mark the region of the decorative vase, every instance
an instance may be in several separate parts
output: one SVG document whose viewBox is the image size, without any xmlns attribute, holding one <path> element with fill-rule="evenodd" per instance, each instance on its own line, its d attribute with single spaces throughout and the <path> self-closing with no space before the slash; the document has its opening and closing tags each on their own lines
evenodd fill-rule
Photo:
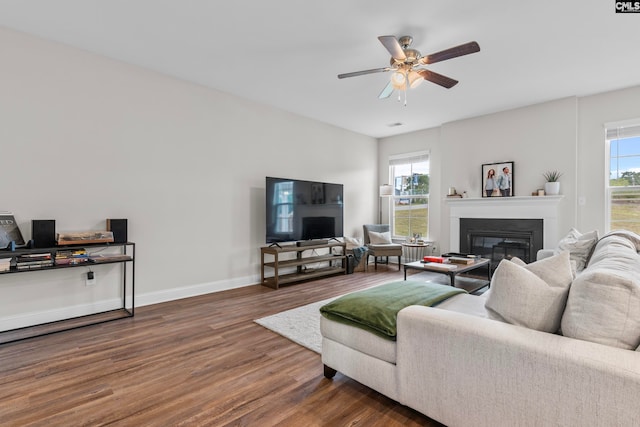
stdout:
<svg viewBox="0 0 640 427">
<path fill-rule="evenodd" d="M 558 195 L 560 190 L 560 182 L 556 181 L 557 182 L 546 182 L 544 186 L 545 194 L 548 195 Z"/>
</svg>

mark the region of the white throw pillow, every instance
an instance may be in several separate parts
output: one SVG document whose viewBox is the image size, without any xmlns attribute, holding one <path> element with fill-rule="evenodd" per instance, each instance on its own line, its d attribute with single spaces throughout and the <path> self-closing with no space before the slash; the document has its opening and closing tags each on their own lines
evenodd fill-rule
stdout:
<svg viewBox="0 0 640 427">
<path fill-rule="evenodd" d="M 344 237 L 344 241 L 346 244 L 346 249 L 348 250 L 363 246 L 363 245 L 360 239 L 356 237 Z"/>
<path fill-rule="evenodd" d="M 369 231 L 369 239 L 371 244 L 391 244 L 392 242 L 390 232 L 384 232 L 378 233 L 380 232 Z"/>
<path fill-rule="evenodd" d="M 595 230 L 583 234 L 574 228 L 572 228 L 567 235 L 559 242 L 557 251 L 560 252 L 565 251 L 569 251 L 571 260 L 575 261 L 576 265 L 576 272 L 580 272 L 585 268 L 589 258 L 598 239 L 598 232 Z"/>
<path fill-rule="evenodd" d="M 640 257 L 633 242 L 621 235 L 617 234 L 603 237 L 598 244 L 587 269 L 579 275 L 573 282 L 562 321 L 562 332 L 565 336 L 630 350 L 636 350 L 640 341 Z"/>
<path fill-rule="evenodd" d="M 553 333 L 558 331 L 573 277 L 569 257 L 569 252 L 565 251 L 551 257 L 527 265 L 518 259 L 501 261 L 493 275 L 490 288 L 491 292 L 487 298 L 485 305 L 490 318 L 536 330 Z"/>
</svg>

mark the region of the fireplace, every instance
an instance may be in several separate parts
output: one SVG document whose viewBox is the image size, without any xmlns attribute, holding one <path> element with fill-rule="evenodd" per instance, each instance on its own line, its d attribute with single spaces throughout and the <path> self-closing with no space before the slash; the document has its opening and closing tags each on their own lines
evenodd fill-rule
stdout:
<svg viewBox="0 0 640 427">
<path fill-rule="evenodd" d="M 559 208 L 565 196 L 528 196 L 446 199 L 445 203 L 449 206 L 449 252 L 463 252 L 460 247 L 461 243 L 466 244 L 466 237 L 462 238 L 460 223 L 462 219 L 496 219 L 498 225 L 483 227 L 478 231 L 508 231 L 500 224 L 506 224 L 506 219 L 514 220 L 518 222 L 531 219 L 542 221 L 543 230 L 542 235 L 542 240 L 538 242 L 536 234 L 533 245 L 529 250 L 529 258 L 535 258 L 538 247 L 556 247 L 559 237 Z"/>
<path fill-rule="evenodd" d="M 528 263 L 534 261 L 538 250 L 543 248 L 543 237 L 544 223 L 543 219 L 484 218 L 460 218 L 459 244 L 460 252 L 465 253 L 475 254 L 491 260 L 491 269 L 494 270 L 502 259 L 509 259 L 513 257 L 517 257 Z"/>
</svg>

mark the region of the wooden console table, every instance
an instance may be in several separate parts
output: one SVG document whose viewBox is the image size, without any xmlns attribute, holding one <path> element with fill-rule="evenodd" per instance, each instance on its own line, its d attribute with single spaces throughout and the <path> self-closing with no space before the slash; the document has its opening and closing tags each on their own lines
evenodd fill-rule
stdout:
<svg viewBox="0 0 640 427">
<path fill-rule="evenodd" d="M 298 282 L 340 273 L 346 274 L 346 245 L 343 241 L 330 243 L 304 246 L 290 245 L 261 247 L 261 284 L 276 289 L 283 284 Z M 328 249 L 328 253 L 303 257 L 303 252 Z M 327 266 L 320 268 L 307 268 L 308 264 L 327 263 Z M 265 276 L 265 267 L 273 268 L 273 276 Z M 282 255 L 295 253 L 295 258 L 286 257 L 282 260 Z M 265 255 L 273 256 L 273 261 L 265 261 Z M 334 248 L 341 248 L 340 253 L 334 253 Z"/>
</svg>

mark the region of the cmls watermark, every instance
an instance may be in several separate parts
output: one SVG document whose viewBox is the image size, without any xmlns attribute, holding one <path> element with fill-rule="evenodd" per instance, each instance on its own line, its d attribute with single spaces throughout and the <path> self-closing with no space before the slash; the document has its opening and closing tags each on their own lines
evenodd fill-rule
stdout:
<svg viewBox="0 0 640 427">
<path fill-rule="evenodd" d="M 615 13 L 640 13 L 640 1 L 615 1 Z"/>
</svg>

